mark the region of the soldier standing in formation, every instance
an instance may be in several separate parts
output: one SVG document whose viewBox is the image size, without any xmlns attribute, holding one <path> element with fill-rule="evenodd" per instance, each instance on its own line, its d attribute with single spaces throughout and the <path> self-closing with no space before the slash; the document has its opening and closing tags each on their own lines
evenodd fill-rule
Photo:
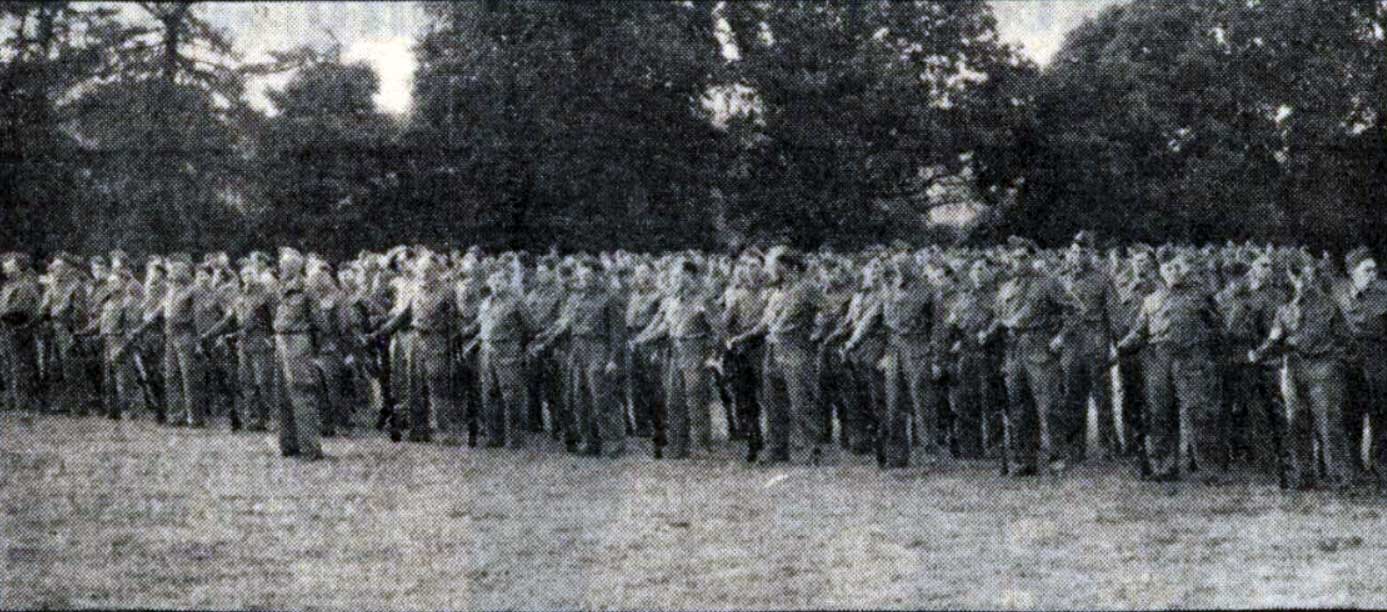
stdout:
<svg viewBox="0 0 1387 612">
<path fill-rule="evenodd" d="M 1338 274 L 1299 249 L 1229 245 L 1221 248 L 1135 246 L 1100 257 L 1090 239 L 1080 234 L 1066 251 L 1045 251 L 1019 238 L 1001 248 L 889 250 L 807 256 L 782 248 L 730 257 L 691 252 L 656 257 L 623 253 L 565 258 L 508 253 L 488 258 L 475 249 L 446 258 L 419 247 L 362 255 L 336 268 L 321 257 L 283 248 L 277 270 L 259 253 L 242 260 L 238 285 L 232 288 L 229 257 L 215 253 L 195 267 L 187 254 L 148 259 L 140 283 L 122 252 L 84 261 L 60 253 L 39 278 L 23 254 L 4 255 L 0 310 L 0 362 L 6 408 L 85 414 L 98 404 L 103 415 L 122 420 L 140 405 L 178 424 L 202 427 L 221 414 L 217 397 L 232 397 L 231 428 L 268 429 L 277 414 L 283 454 L 321 458 L 320 436 L 351 432 L 355 409 L 367 405 L 398 433 L 408 424 L 411 440 L 460 444 L 464 424 L 472 443 L 480 420 L 488 446 L 519 446 L 546 426 L 577 453 L 620 455 L 629 436 L 653 436 L 656 448 L 678 458 L 713 451 L 712 383 L 719 382 L 729 437 L 747 441 L 749 460 L 820 462 L 835 441 L 854 453 L 875 453 L 883 466 L 986 457 L 1000 446 L 1005 468 L 1017 475 L 1059 471 L 1091 457 L 1089 437 L 1102 452 L 1139 451 L 1145 477 L 1172 481 L 1192 472 L 1219 481 L 1244 457 L 1291 486 L 1349 486 L 1363 474 L 1387 473 L 1387 424 L 1378 387 L 1387 386 L 1387 292 L 1366 249 L 1350 252 Z M 1089 402 L 1097 407 L 1099 431 L 1087 432 Z M 1116 363 L 1120 393 L 1106 393 Z M 1294 280 L 1294 293 L 1277 282 L 1283 271 Z M 993 423 L 1003 413 L 1000 445 Z"/>
</svg>

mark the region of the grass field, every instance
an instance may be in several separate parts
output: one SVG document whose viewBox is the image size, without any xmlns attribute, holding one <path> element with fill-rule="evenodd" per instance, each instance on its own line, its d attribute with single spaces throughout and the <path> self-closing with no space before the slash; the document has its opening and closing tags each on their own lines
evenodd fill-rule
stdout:
<svg viewBox="0 0 1387 612">
<path fill-rule="evenodd" d="M 328 461 L 312 463 L 282 460 L 270 435 L 159 428 L 150 422 L 5 415 L 0 426 L 0 607 L 428 608 L 957 607 L 1387 606 L 1387 510 L 1381 497 L 1314 492 L 1283 494 L 1270 482 L 1217 487 L 1139 483 L 1113 466 L 1084 466 L 1062 479 L 1003 479 L 990 464 L 952 463 L 931 469 L 884 473 L 857 457 L 819 468 L 746 466 L 731 447 L 711 458 L 669 463 L 632 455 L 615 462 L 571 457 L 544 443 L 523 451 L 457 449 L 433 445 L 393 445 L 377 435 L 327 441 Z"/>
</svg>

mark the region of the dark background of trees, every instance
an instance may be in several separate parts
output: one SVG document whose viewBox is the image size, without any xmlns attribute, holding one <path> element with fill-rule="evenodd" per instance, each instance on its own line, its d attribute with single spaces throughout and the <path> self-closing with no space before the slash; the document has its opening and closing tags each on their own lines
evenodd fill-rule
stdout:
<svg viewBox="0 0 1387 612">
<path fill-rule="evenodd" d="M 417 40 L 413 108 L 405 118 L 383 114 L 372 102 L 379 80 L 367 65 L 342 62 L 337 49 L 291 49 L 257 65 L 240 61 L 230 35 L 206 23 L 202 7 L 183 3 L 143 3 L 138 19 L 95 5 L 59 2 L 2 5 L 0 40 L 0 249 L 97 251 L 119 246 L 135 252 L 259 248 L 288 243 L 337 255 L 404 242 L 449 247 L 600 249 L 726 248 L 782 240 L 809 248 L 950 239 L 986 240 L 1017 232 L 1058 244 L 1083 227 L 1118 240 L 1277 241 L 1332 248 L 1387 239 L 1381 207 L 1387 192 L 1387 1 L 1265 0 L 1167 0 L 1114 6 L 1070 33 L 1062 49 L 1043 70 L 997 39 L 995 21 L 986 2 L 570 2 L 478 0 L 425 5 L 433 26 Z M 985 213 L 974 232 L 940 233 L 924 224 L 939 184 L 960 177 Z M 265 113 L 246 103 L 247 80 L 282 71 L 293 77 L 268 95 L 277 112 Z M 738 100 L 719 113 L 713 100 Z"/>
</svg>

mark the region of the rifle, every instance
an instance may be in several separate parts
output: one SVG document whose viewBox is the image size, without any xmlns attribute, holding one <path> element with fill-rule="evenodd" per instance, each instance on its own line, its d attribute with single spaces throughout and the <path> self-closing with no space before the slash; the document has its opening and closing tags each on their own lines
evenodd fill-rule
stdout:
<svg viewBox="0 0 1387 612">
<path fill-rule="evenodd" d="M 366 374 L 375 379 L 381 390 L 382 401 L 374 428 L 379 431 L 389 428 L 391 441 L 397 443 L 402 440 L 402 425 L 397 414 L 393 392 L 389 354 L 389 338 L 378 338 L 368 335 L 362 340 L 365 357 L 363 364 Z"/>
<path fill-rule="evenodd" d="M 475 372 L 475 368 L 469 368 L 468 360 L 470 355 L 480 348 L 480 338 L 474 336 L 471 340 L 462 345 L 455 355 L 454 365 L 456 373 L 452 380 L 464 384 L 480 384 L 475 376 L 467 376 Z M 470 448 L 475 448 L 480 432 L 480 394 L 473 397 L 464 397 L 465 411 L 465 418 L 467 429 L 467 443 Z M 469 401 L 475 398 L 479 401 Z M 457 340 L 462 340 L 460 335 Z"/>
<path fill-rule="evenodd" d="M 135 368 L 137 384 L 140 388 L 141 394 L 146 406 L 155 412 L 157 422 L 162 423 L 166 420 L 163 405 L 157 399 L 141 354 L 137 351 L 132 354 L 132 360 Z"/>
</svg>

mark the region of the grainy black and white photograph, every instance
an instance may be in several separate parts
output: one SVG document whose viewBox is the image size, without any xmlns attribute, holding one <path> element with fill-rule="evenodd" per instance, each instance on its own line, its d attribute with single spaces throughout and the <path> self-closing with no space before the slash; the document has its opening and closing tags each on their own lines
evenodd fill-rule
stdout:
<svg viewBox="0 0 1387 612">
<path fill-rule="evenodd" d="M 1387 607 L 1387 283 L 1376 262 L 1387 247 L 1387 0 L 463 0 L 451 2 L 0 1 L 0 609 L 383 610 L 1118 609 Z"/>
</svg>

